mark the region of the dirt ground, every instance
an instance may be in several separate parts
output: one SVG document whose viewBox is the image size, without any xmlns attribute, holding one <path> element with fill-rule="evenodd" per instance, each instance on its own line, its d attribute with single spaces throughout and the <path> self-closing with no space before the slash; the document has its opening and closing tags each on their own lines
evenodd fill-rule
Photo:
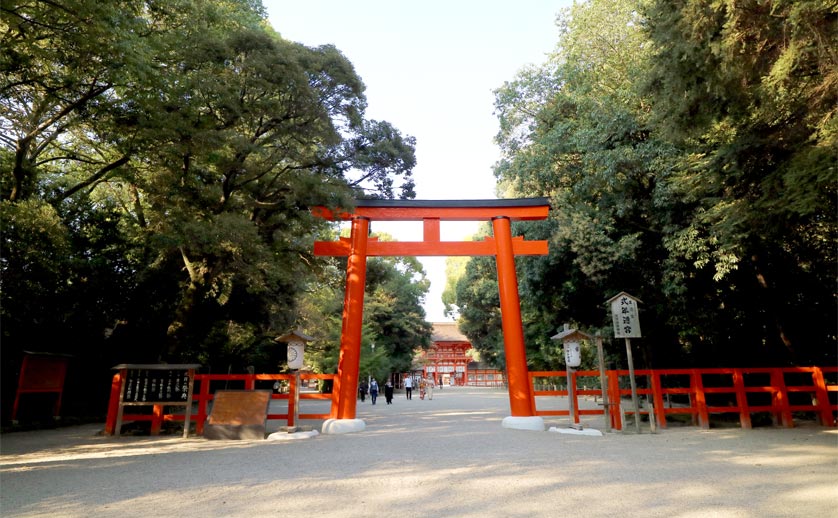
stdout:
<svg viewBox="0 0 838 518">
<path fill-rule="evenodd" d="M 603 517 L 834 517 L 838 508 L 838 430 L 805 423 L 793 429 L 724 427 L 705 430 L 689 426 L 671 427 L 652 435 L 645 426 L 642 433 L 608 433 L 601 437 L 505 429 L 500 425 L 509 408 L 507 393 L 489 389 L 447 388 L 435 392 L 433 401 L 397 395 L 393 405 L 358 403 L 358 417 L 366 421 L 365 431 L 342 435 L 323 435 L 299 441 L 209 441 L 199 437 L 182 438 L 178 435 L 105 437 L 100 434 L 104 424 L 5 434 L 0 438 L 0 515 L 4 517 L 217 517 L 294 516 L 361 517 L 377 516 L 420 517 L 543 517 L 566 516 Z M 545 418 L 547 426 L 567 427 L 566 418 Z M 585 426 L 602 429 L 602 417 L 584 419 Z"/>
</svg>

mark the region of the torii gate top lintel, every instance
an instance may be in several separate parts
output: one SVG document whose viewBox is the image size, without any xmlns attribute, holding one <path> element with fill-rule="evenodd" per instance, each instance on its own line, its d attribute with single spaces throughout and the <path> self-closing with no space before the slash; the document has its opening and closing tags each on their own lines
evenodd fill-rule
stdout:
<svg viewBox="0 0 838 518">
<path fill-rule="evenodd" d="M 549 210 L 549 203 L 546 197 L 534 198 L 467 200 L 402 200 L 380 199 L 361 199 L 355 201 L 355 208 L 353 212 L 336 213 L 324 208 L 318 208 L 318 215 L 326 219 L 339 220 L 348 220 L 358 216 L 379 221 L 420 221 L 426 219 L 437 219 L 443 221 L 487 221 L 499 216 L 507 217 L 511 220 L 537 220 L 546 218 Z"/>
<path fill-rule="evenodd" d="M 345 220 L 361 218 L 370 221 L 423 221 L 423 240 L 416 242 L 380 242 L 375 238 L 370 238 L 365 254 L 369 256 L 477 256 L 496 255 L 496 245 L 493 238 L 485 238 L 481 241 L 445 242 L 440 240 L 440 221 L 488 221 L 503 218 L 509 221 L 547 219 L 549 204 L 546 198 L 524 198 L 519 199 L 467 200 L 357 200 L 354 212 L 337 214 L 325 208 L 319 208 L 317 214 L 326 219 Z M 316 256 L 349 256 L 352 247 L 350 238 L 342 238 L 336 242 L 316 241 L 314 250 Z M 519 237 L 512 240 L 514 255 L 547 255 L 547 241 L 526 241 Z"/>
</svg>

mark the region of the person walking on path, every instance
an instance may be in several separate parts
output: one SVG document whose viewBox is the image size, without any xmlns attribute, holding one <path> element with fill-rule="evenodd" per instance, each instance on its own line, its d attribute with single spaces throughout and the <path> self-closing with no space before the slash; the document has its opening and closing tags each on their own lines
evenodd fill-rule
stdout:
<svg viewBox="0 0 838 518">
<path fill-rule="evenodd" d="M 394 389 L 392 381 L 388 379 L 385 385 L 384 391 L 387 405 L 392 404 Z"/>
<path fill-rule="evenodd" d="M 369 388 L 371 400 L 373 405 L 375 406 L 379 391 L 379 387 L 376 380 L 372 378 Z"/>
<path fill-rule="evenodd" d="M 435 378 L 431 377 L 427 379 L 425 386 L 425 390 L 427 394 L 429 400 L 433 399 L 434 388 L 435 384 L 434 379 Z"/>
<path fill-rule="evenodd" d="M 404 384 L 406 395 L 406 399 L 411 400 L 412 398 L 413 378 L 409 375 L 405 378 L 404 383 Z"/>
<path fill-rule="evenodd" d="M 359 393 L 361 402 L 364 402 L 365 400 L 366 395 L 368 391 L 368 386 L 366 381 L 361 381 L 359 389 Z"/>
</svg>

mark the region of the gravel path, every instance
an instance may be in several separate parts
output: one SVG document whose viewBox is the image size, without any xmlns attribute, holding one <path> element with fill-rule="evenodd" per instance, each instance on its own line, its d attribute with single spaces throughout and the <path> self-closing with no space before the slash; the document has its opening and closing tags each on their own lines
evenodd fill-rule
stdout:
<svg viewBox="0 0 838 518">
<path fill-rule="evenodd" d="M 358 403 L 358 416 L 366 421 L 366 431 L 343 435 L 324 435 L 299 441 L 213 441 L 175 436 L 110 438 L 99 435 L 103 424 L 8 434 L 0 437 L 0 514 L 4 517 L 198 517 L 317 516 L 336 517 L 548 517 L 561 516 L 600 517 L 834 517 L 838 508 L 838 430 L 806 425 L 794 429 L 762 428 L 746 431 L 735 428 L 703 430 L 692 427 L 672 427 L 657 434 L 614 433 L 596 437 L 505 429 L 499 424 L 508 413 L 507 393 L 488 389 L 448 388 L 436 391 L 432 402 L 397 394 L 393 405 Z M 567 427 L 567 421 L 546 417 L 547 426 Z M 601 427 L 602 417 L 583 421 L 587 426 Z"/>
</svg>

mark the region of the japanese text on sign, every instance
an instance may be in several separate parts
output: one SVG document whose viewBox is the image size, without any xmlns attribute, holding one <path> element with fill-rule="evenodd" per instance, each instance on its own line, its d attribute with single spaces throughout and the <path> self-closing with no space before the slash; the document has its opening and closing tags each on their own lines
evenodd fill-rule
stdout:
<svg viewBox="0 0 838 518">
<path fill-rule="evenodd" d="M 640 338 L 641 335 L 637 305 L 635 300 L 625 295 L 614 299 L 611 303 L 611 311 L 615 338 Z"/>
</svg>

